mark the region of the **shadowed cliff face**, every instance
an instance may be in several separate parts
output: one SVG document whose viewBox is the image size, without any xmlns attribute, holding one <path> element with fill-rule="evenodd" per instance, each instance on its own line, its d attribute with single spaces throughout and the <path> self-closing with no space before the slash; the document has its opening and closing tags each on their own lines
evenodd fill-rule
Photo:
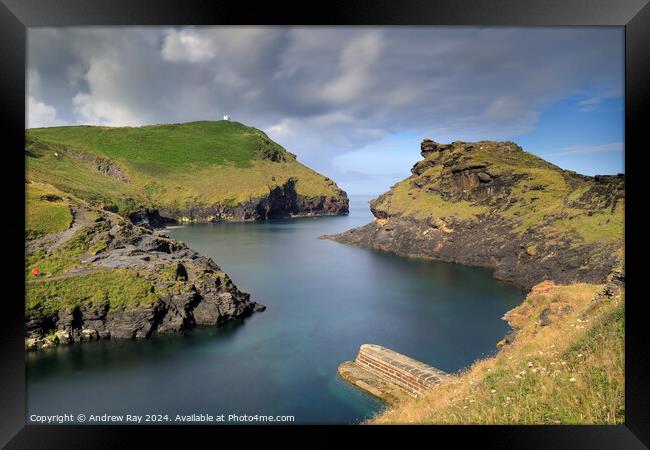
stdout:
<svg viewBox="0 0 650 450">
<path fill-rule="evenodd" d="M 272 218 L 335 215 L 346 215 L 349 211 L 349 202 L 345 192 L 339 189 L 339 197 L 326 196 L 308 197 L 299 194 L 296 190 L 296 179 L 290 178 L 286 183 L 269 189 L 268 195 L 255 198 L 236 204 L 215 204 L 208 206 L 194 207 L 190 205 L 178 209 L 162 208 L 157 212 L 164 221 L 175 222 L 189 222 L 204 223 L 218 221 L 245 221 L 262 220 Z"/>
<path fill-rule="evenodd" d="M 523 150 L 514 143 L 485 141 L 471 143 L 459 142 L 443 145 L 425 139 L 421 145 L 421 153 L 424 158 L 413 166 L 410 177 L 396 184 L 387 192 L 369 203 L 376 220 L 368 225 L 326 238 L 341 242 L 384 250 L 407 256 L 431 258 L 494 269 L 494 277 L 528 288 L 546 279 L 561 283 L 580 282 L 602 282 L 623 257 L 624 203 L 624 175 L 589 177 L 563 170 Z"/>
</svg>

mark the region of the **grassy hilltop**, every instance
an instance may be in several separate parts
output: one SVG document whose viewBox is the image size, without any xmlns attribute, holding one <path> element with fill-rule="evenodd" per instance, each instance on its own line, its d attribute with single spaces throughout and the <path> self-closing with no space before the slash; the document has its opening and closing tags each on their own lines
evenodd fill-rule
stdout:
<svg viewBox="0 0 650 450">
<path fill-rule="evenodd" d="M 301 164 L 292 155 L 261 131 L 237 122 L 223 121 L 203 121 L 190 123 L 131 127 L 72 126 L 34 129 L 28 130 L 26 151 L 29 180 L 48 184 L 97 204 L 112 206 L 122 213 L 141 208 L 167 208 L 173 210 L 208 207 L 212 205 L 234 205 L 269 195 L 272 189 L 284 185 L 291 179 L 295 180 L 295 192 L 299 197 L 307 199 L 326 198 L 338 201 L 348 200 L 343 192 L 332 181 Z"/>
</svg>

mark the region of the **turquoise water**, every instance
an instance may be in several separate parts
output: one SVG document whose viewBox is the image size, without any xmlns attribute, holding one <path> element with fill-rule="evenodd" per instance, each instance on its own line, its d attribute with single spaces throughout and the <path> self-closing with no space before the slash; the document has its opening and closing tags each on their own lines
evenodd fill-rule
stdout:
<svg viewBox="0 0 650 450">
<path fill-rule="evenodd" d="M 340 232 L 371 221 L 367 198 L 351 197 L 351 216 L 270 220 L 258 223 L 190 225 L 171 229 L 166 233 L 214 259 L 226 271 L 241 290 L 251 293 L 252 298 L 269 307 L 266 311 L 217 329 L 199 329 L 185 336 L 165 336 L 143 341 L 105 341 L 27 353 L 28 414 L 170 414 L 203 414 L 293 415 L 296 423 L 356 423 L 384 407 L 382 403 L 340 380 L 335 372 L 340 363 L 353 358 L 363 342 L 383 345 L 447 371 L 455 371 L 494 351 L 496 342 L 509 330 L 501 315 L 523 300 L 523 291 L 493 279 L 489 271 L 440 262 L 409 259 L 316 238 L 321 235 Z"/>
</svg>

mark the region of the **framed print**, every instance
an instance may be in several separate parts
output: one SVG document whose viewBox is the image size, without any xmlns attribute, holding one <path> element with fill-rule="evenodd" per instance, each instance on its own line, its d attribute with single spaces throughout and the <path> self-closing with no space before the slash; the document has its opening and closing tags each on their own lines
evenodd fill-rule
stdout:
<svg viewBox="0 0 650 450">
<path fill-rule="evenodd" d="M 641 262 L 643 114 L 647 109 L 649 8 L 646 1 L 605 2 L 331 2 L 289 15 L 279 5 L 250 6 L 225 2 L 2 1 L 3 115 L 6 131 L 7 234 L 6 283 L 16 290 L 5 299 L 3 334 L 2 443 L 8 448 L 115 448 L 142 437 L 168 445 L 221 436 L 337 436 L 337 432 L 400 440 L 419 434 L 519 448 L 644 448 L 648 443 L 645 333 Z"/>
</svg>

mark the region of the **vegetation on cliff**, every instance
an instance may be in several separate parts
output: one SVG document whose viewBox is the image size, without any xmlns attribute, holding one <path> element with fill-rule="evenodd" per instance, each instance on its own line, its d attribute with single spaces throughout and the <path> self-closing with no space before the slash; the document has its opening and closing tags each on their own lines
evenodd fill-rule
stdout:
<svg viewBox="0 0 650 450">
<path fill-rule="evenodd" d="M 373 203 L 373 208 L 388 215 L 409 215 L 444 219 L 450 217 L 465 219 L 481 220 L 482 216 L 498 214 L 512 222 L 513 231 L 521 235 L 533 228 L 551 237 L 560 238 L 566 235 L 578 238 L 581 242 L 618 243 L 622 241 L 624 222 L 624 189 L 622 177 L 588 177 L 564 170 L 522 149 L 514 143 L 485 141 L 472 143 L 456 142 L 449 145 L 441 145 L 425 140 L 422 145 L 424 160 L 417 163 L 412 170 L 413 176 L 397 184 Z"/>
<path fill-rule="evenodd" d="M 143 209 L 165 209 L 174 219 L 217 205 L 225 208 L 267 197 L 277 188 L 290 185 L 294 194 L 308 206 L 300 204 L 290 214 L 300 214 L 301 207 L 315 214 L 347 213 L 347 197 L 334 182 L 299 163 L 296 158 L 261 131 L 237 122 L 223 121 L 203 121 L 191 123 L 129 127 L 76 126 L 29 129 L 26 145 L 27 166 L 31 180 L 49 184 L 65 192 L 71 193 L 97 206 L 108 207 L 125 215 Z M 204 216 L 215 216 L 214 211 Z"/>
<path fill-rule="evenodd" d="M 62 309 L 73 310 L 82 306 L 101 308 L 106 304 L 109 308 L 151 306 L 159 299 L 154 292 L 154 287 L 152 283 L 141 276 L 138 272 L 125 269 L 111 270 L 97 271 L 61 279 L 45 280 L 34 283 L 28 285 L 26 300 L 26 315 L 31 319 L 55 315 Z"/>
<path fill-rule="evenodd" d="M 409 399 L 372 419 L 369 423 L 380 424 L 410 423 L 451 424 L 619 424 L 624 422 L 625 403 L 624 398 L 624 291 L 622 274 L 616 271 L 605 285 L 579 284 L 559 285 L 546 281 L 534 287 L 522 304 L 505 315 L 515 331 L 515 335 L 500 343 L 501 351 L 494 357 L 477 361 L 466 370 L 452 377 L 451 381 L 436 386 L 417 399 Z"/>
</svg>

